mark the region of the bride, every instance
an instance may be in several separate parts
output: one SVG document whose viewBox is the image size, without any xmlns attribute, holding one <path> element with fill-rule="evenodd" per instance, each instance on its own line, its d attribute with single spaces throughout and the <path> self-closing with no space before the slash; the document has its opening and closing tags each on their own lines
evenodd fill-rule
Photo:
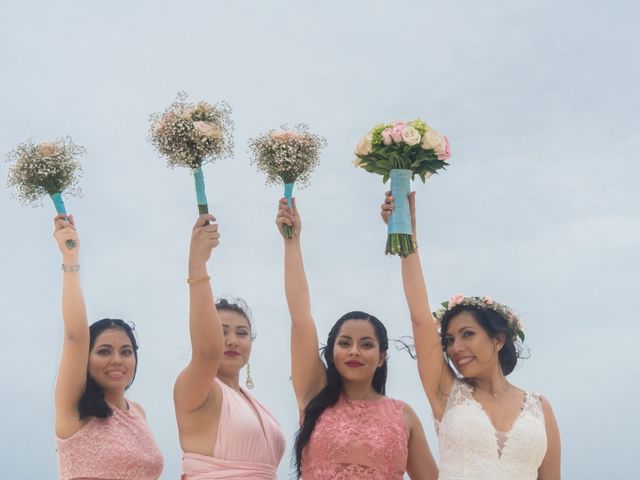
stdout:
<svg viewBox="0 0 640 480">
<path fill-rule="evenodd" d="M 488 297 L 469 297 L 459 294 L 454 296 L 432 315 L 429 305 L 418 250 L 402 259 L 402 279 L 411 317 L 419 374 L 435 418 L 440 450 L 440 480 L 560 480 L 560 439 L 558 427 L 549 402 L 542 396 L 524 391 L 509 382 L 506 377 L 513 371 L 518 359 L 519 343 L 524 337 L 520 320 L 512 310 Z M 382 208 L 382 216 L 386 223 L 394 207 L 393 197 L 388 193 Z M 413 233 L 415 242 L 415 192 L 409 197 Z"/>
</svg>

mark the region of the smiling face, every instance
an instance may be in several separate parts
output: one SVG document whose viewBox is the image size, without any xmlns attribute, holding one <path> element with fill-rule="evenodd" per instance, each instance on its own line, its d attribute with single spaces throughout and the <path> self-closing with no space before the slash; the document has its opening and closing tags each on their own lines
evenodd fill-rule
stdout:
<svg viewBox="0 0 640 480">
<path fill-rule="evenodd" d="M 249 361 L 252 345 L 252 339 L 250 326 L 248 320 L 241 314 L 234 311 L 224 310 L 220 310 L 219 314 L 223 328 L 224 338 L 224 354 L 218 371 L 225 376 L 238 376 L 240 370 Z"/>
<path fill-rule="evenodd" d="M 474 316 L 468 311 L 463 311 L 454 317 L 449 322 L 444 336 L 446 352 L 457 370 L 466 378 L 473 378 L 492 373 L 494 368 L 500 368 L 498 351 L 503 347 L 503 342 L 498 339 L 490 337 L 486 330 L 482 328 Z"/>
<path fill-rule="evenodd" d="M 346 320 L 342 325 L 337 335 L 333 351 L 333 361 L 343 381 L 371 384 L 376 369 L 384 364 L 387 352 L 381 352 L 379 342 L 374 327 L 368 320 L 362 319 Z"/>
<path fill-rule="evenodd" d="M 105 392 L 123 391 L 133 380 L 135 374 L 137 362 L 132 343 L 128 335 L 120 328 L 108 328 L 98 335 L 90 352 L 88 370 L 89 374 Z"/>
</svg>

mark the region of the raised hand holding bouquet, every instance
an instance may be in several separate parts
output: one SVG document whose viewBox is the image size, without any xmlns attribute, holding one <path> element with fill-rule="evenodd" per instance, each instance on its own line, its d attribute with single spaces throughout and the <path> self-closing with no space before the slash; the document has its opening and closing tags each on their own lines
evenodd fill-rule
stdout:
<svg viewBox="0 0 640 480">
<path fill-rule="evenodd" d="M 231 116 L 232 109 L 225 101 L 214 105 L 201 101 L 196 104 L 188 103 L 186 93 L 179 92 L 176 99 L 165 111 L 151 115 L 151 125 L 149 139 L 161 156 L 167 157 L 167 162 L 170 167 L 183 166 L 191 169 L 194 176 L 197 201 L 199 213 L 204 214 L 208 213 L 208 206 L 205 191 L 202 165 L 222 157 L 230 157 L 233 153 L 233 134 L 234 126 Z"/>
<path fill-rule="evenodd" d="M 280 130 L 271 130 L 255 138 L 249 140 L 250 149 L 253 156 L 251 163 L 267 175 L 267 184 L 284 183 L 284 196 L 288 199 L 289 207 L 292 208 L 292 198 L 294 183 L 301 185 L 308 184 L 311 173 L 319 162 L 320 150 L 326 146 L 326 139 L 310 132 L 307 125 L 299 124 L 290 129 L 283 125 Z M 295 232 L 292 226 L 284 225 L 280 233 L 286 238 L 293 238 Z"/>
<path fill-rule="evenodd" d="M 391 192 L 397 204 L 388 222 L 388 235 L 385 253 L 406 256 L 415 251 L 412 235 L 409 207 L 410 180 L 418 175 L 424 183 L 431 175 L 448 166 L 447 161 L 450 157 L 450 147 L 447 137 L 443 136 L 420 119 L 407 122 L 402 121 L 377 125 L 357 144 L 355 152 L 357 158 L 354 162 L 355 166 L 383 176 L 383 184 L 391 178 Z"/>
<path fill-rule="evenodd" d="M 80 192 L 77 179 L 81 171 L 80 163 L 77 158 L 85 153 L 84 147 L 76 145 L 67 137 L 56 141 L 38 143 L 28 140 L 20 144 L 8 154 L 8 159 L 14 163 L 10 168 L 7 184 L 17 189 L 17 198 L 24 204 L 41 205 L 42 197 L 49 195 L 53 202 L 58 214 L 67 217 L 65 205 L 61 193 L 76 194 Z M 67 249 L 73 249 L 76 245 L 73 240 L 66 240 Z"/>
</svg>

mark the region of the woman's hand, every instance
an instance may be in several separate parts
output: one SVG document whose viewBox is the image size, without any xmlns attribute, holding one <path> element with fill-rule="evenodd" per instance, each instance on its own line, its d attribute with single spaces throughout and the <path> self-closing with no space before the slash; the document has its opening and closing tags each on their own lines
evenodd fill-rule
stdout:
<svg viewBox="0 0 640 480">
<path fill-rule="evenodd" d="M 276 219 L 276 224 L 281 234 L 285 225 L 293 227 L 295 234 L 294 236 L 299 236 L 302 228 L 300 216 L 297 210 L 295 197 L 292 200 L 292 208 L 289 207 L 287 198 L 283 197 L 279 202 L 278 211 Z"/>
<path fill-rule="evenodd" d="M 216 218 L 209 214 L 204 214 L 199 216 L 193 228 L 189 254 L 189 263 L 195 265 L 201 265 L 206 263 L 209 259 L 212 251 L 219 243 L 220 234 L 218 230 L 218 226 L 215 222 Z M 207 225 L 207 221 L 212 222 Z"/>
<path fill-rule="evenodd" d="M 79 240 L 74 221 L 73 216 L 57 215 L 54 219 L 54 237 L 63 256 L 64 263 L 77 261 L 79 250 Z"/>
<path fill-rule="evenodd" d="M 388 224 L 389 218 L 391 214 L 395 208 L 395 200 L 390 191 L 385 192 L 385 200 L 381 207 L 381 216 L 385 224 Z M 416 218 L 415 195 L 415 191 L 410 193 L 409 197 L 410 215 L 414 242 L 416 242 Z"/>
</svg>

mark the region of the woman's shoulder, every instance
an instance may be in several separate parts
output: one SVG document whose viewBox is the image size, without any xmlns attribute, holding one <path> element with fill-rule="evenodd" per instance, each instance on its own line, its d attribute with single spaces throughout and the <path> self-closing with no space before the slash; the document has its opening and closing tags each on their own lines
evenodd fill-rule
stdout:
<svg viewBox="0 0 640 480">
<path fill-rule="evenodd" d="M 131 411 L 138 414 L 144 419 L 146 420 L 146 412 L 142 406 L 139 403 L 129 399 L 127 399 L 127 402 Z"/>
</svg>

